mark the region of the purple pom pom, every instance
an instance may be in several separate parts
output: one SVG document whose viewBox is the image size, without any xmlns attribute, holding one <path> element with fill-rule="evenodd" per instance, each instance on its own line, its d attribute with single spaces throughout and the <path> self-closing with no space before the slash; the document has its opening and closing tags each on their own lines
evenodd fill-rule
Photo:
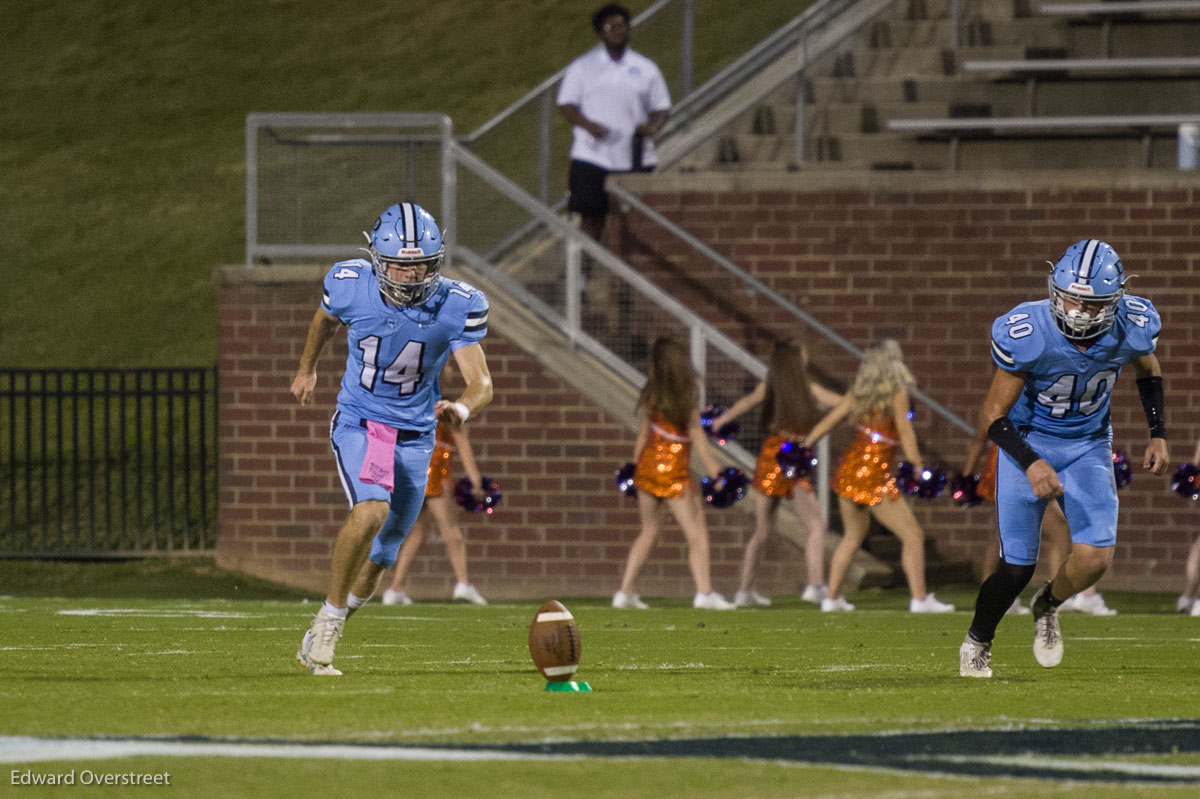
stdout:
<svg viewBox="0 0 1200 799">
<path fill-rule="evenodd" d="M 818 459 L 811 449 L 795 442 L 785 441 L 779 448 L 776 458 L 785 479 L 792 480 L 807 477 L 815 469 L 818 463 Z"/>
<path fill-rule="evenodd" d="M 1200 468 L 1188 463 L 1181 463 L 1172 477 L 1171 486 L 1172 491 L 1182 498 L 1193 500 L 1200 499 Z"/>
<path fill-rule="evenodd" d="M 1117 488 L 1120 489 L 1126 486 L 1132 481 L 1133 475 L 1132 469 L 1123 451 L 1118 449 L 1114 449 L 1112 454 L 1114 473 Z"/>
<path fill-rule="evenodd" d="M 726 412 L 726 407 L 716 404 L 710 404 L 705 407 L 700 416 L 701 428 L 721 446 L 727 441 L 736 440 L 740 427 L 736 420 L 729 422 L 716 431 L 712 429 L 713 420 Z"/>
<path fill-rule="evenodd" d="M 901 493 L 924 499 L 932 499 L 941 495 L 947 479 L 943 466 L 937 465 L 925 468 L 920 474 L 916 474 L 913 466 L 910 462 L 904 461 L 899 464 L 896 474 L 896 484 Z"/>
<path fill-rule="evenodd" d="M 618 469 L 615 474 L 618 490 L 627 497 L 636 497 L 638 492 L 634 484 L 635 464 L 632 462 L 628 462 Z"/>
<path fill-rule="evenodd" d="M 482 476 L 483 496 L 479 497 L 473 495 L 471 481 L 467 476 L 457 482 L 455 488 L 455 501 L 469 512 L 491 514 L 500 503 L 502 499 L 502 495 L 496 482 L 488 477 Z"/>
<path fill-rule="evenodd" d="M 981 476 L 959 474 L 952 479 L 951 483 L 952 499 L 955 504 L 962 507 L 973 507 L 982 503 L 982 499 L 978 494 L 978 484 Z"/>
<path fill-rule="evenodd" d="M 728 467 L 721 472 L 716 480 L 706 476 L 701 481 L 702 494 L 706 502 L 717 508 L 728 508 L 746 496 L 749 485 L 749 480 L 741 470 L 733 467 Z"/>
</svg>

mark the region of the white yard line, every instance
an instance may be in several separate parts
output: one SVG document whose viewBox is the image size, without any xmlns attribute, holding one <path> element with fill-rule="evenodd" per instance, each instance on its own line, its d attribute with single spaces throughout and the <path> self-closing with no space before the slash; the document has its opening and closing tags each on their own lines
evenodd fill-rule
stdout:
<svg viewBox="0 0 1200 799">
<path fill-rule="evenodd" d="M 574 760 L 583 758 L 575 756 L 555 756 L 480 750 L 462 750 L 368 745 L 364 746 L 323 744 L 317 745 L 239 742 L 182 742 L 139 740 L 49 739 L 0 736 L 0 762 L 19 763 L 46 761 L 73 761 L 141 756 L 274 758 L 333 760 L 485 761 L 496 760 Z"/>
</svg>

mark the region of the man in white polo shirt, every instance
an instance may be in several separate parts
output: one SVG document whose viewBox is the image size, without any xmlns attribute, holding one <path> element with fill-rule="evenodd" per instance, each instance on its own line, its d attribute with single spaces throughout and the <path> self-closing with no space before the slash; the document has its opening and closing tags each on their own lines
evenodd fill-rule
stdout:
<svg viewBox="0 0 1200 799">
<path fill-rule="evenodd" d="M 604 180 L 609 172 L 651 171 L 657 161 L 652 140 L 667 120 L 671 103 L 665 80 L 654 62 L 629 48 L 630 32 L 630 13 L 617 3 L 602 6 L 593 16 L 592 25 L 603 46 L 590 51 L 570 63 L 556 99 L 560 110 L 573 127 L 571 155 L 569 211 L 580 214 L 582 231 L 599 241 L 602 233 L 608 208 L 608 196 L 604 189 Z"/>
</svg>

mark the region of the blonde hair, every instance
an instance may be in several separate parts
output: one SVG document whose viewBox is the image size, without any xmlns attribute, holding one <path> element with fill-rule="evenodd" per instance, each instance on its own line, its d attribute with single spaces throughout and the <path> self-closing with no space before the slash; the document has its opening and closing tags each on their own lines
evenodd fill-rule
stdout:
<svg viewBox="0 0 1200 799">
<path fill-rule="evenodd" d="M 769 363 L 763 407 L 763 417 L 766 428 L 774 432 L 807 432 L 820 420 L 822 413 L 811 392 L 807 367 L 807 358 L 802 348 L 783 340 L 775 344 Z"/>
<path fill-rule="evenodd" d="M 915 380 L 911 372 L 903 362 L 900 348 L 896 340 L 888 339 L 865 351 L 850 391 L 852 403 L 851 417 L 857 419 L 886 411 L 890 414 L 893 398 L 902 389 L 909 389 L 915 385 Z"/>
<path fill-rule="evenodd" d="M 652 345 L 649 374 L 646 383 L 639 396 L 637 406 L 648 414 L 660 413 L 677 428 L 684 429 L 688 426 L 692 414 L 698 407 L 699 394 L 696 375 L 692 367 L 687 350 L 676 340 L 664 336 L 656 339 Z"/>
</svg>

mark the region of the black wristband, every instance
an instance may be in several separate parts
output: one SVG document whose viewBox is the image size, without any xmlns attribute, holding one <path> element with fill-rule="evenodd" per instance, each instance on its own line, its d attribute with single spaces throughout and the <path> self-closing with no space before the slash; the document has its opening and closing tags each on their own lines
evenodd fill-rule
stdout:
<svg viewBox="0 0 1200 799">
<path fill-rule="evenodd" d="M 1027 470 L 1031 464 L 1040 459 L 1039 455 L 1026 443 L 1007 416 L 1002 416 L 995 420 L 988 428 L 988 437 L 1020 465 L 1023 470 Z"/>
<path fill-rule="evenodd" d="M 1151 438 L 1166 438 L 1164 415 L 1163 381 L 1161 376 L 1147 376 L 1138 378 L 1136 382 L 1149 428 Z"/>
</svg>

